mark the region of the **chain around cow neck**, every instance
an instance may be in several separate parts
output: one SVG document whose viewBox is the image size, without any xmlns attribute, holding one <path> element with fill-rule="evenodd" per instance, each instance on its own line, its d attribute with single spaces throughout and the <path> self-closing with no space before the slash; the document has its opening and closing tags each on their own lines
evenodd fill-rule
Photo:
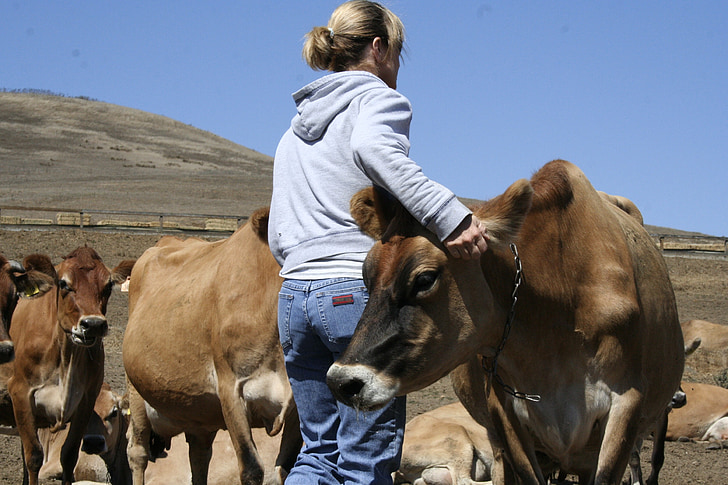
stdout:
<svg viewBox="0 0 728 485">
<path fill-rule="evenodd" d="M 515 243 L 511 243 L 510 246 L 511 251 L 514 255 L 514 259 L 516 270 L 514 281 L 514 287 L 511 299 L 512 301 L 510 310 L 507 317 L 501 341 L 494 355 L 492 367 L 488 368 L 485 357 L 482 357 L 482 365 L 485 372 L 501 386 L 506 393 L 518 399 L 522 399 L 534 402 L 541 402 L 541 396 L 537 394 L 530 394 L 515 390 L 512 386 L 506 384 L 498 373 L 498 358 L 505 345 L 510 333 L 515 314 L 516 304 L 518 300 L 518 290 L 523 280 L 522 269 L 522 264 Z"/>
</svg>

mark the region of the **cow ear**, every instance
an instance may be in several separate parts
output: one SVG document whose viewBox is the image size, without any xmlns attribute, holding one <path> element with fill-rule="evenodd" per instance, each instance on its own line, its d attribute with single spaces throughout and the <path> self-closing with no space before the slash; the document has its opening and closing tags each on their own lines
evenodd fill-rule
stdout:
<svg viewBox="0 0 728 485">
<path fill-rule="evenodd" d="M 122 260 L 111 272 L 111 278 L 114 284 L 120 284 L 124 283 L 131 274 L 134 265 L 137 260 Z"/>
<path fill-rule="evenodd" d="M 23 259 L 23 265 L 26 270 L 29 271 L 33 270 L 44 274 L 53 278 L 57 278 L 57 274 L 54 266 L 49 256 L 42 254 L 32 254 Z"/>
<path fill-rule="evenodd" d="M 495 247 L 505 247 L 515 241 L 522 226 L 527 213 L 530 209 L 533 196 L 533 189 L 528 180 L 522 179 L 515 182 L 502 194 L 491 199 L 475 209 L 474 214 L 485 224 L 490 240 L 487 245 Z"/>
<path fill-rule="evenodd" d="M 640 225 L 644 225 L 643 217 L 640 211 L 634 203 L 628 198 L 621 196 L 608 194 L 602 191 L 597 191 L 604 201 L 615 206 L 634 218 Z"/>
<path fill-rule="evenodd" d="M 350 205 L 350 212 L 355 221 L 363 232 L 377 240 L 382 239 L 385 231 L 394 217 L 394 215 L 397 211 L 398 202 L 382 190 L 374 187 L 369 187 L 359 191 L 351 198 Z"/>
<path fill-rule="evenodd" d="M 249 222 L 253 231 L 263 242 L 268 243 L 268 234 L 269 212 L 269 207 L 266 206 L 255 210 L 250 217 Z"/>
<path fill-rule="evenodd" d="M 23 295 L 30 298 L 40 296 L 44 294 L 52 288 L 56 284 L 57 274 L 53 265 L 50 259 L 47 255 L 37 254 L 33 254 L 26 257 L 23 262 L 23 266 L 25 269 L 25 274 L 19 275 L 20 279 L 16 281 L 16 284 Z"/>
</svg>

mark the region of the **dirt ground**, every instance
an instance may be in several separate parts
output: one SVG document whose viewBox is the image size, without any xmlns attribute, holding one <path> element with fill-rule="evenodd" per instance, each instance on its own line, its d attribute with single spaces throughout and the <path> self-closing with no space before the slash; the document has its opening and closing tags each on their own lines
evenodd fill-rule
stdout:
<svg viewBox="0 0 728 485">
<path fill-rule="evenodd" d="M 120 260 L 138 257 L 158 240 L 159 234 L 116 234 L 77 229 L 11 230 L 0 227 L 0 250 L 8 257 L 17 259 L 34 252 L 48 253 L 55 263 L 78 246 L 86 244 L 95 248 L 108 266 L 115 266 Z M 702 319 L 728 325 L 728 259 L 699 259 L 670 256 L 666 259 L 676 294 L 681 321 L 689 319 Z M 728 483 L 728 449 L 707 450 L 705 443 L 673 443 L 667 443 L 665 465 L 661 473 L 661 484 L 713 484 Z M 112 326 L 106 341 L 106 379 L 116 392 L 123 393 L 125 388 L 121 356 L 121 344 L 127 317 L 127 295 L 115 290 L 111 298 L 107 315 Z M 455 400 L 448 377 L 409 397 L 408 412 L 409 417 Z M 19 437 L 0 436 L 0 484 L 19 484 L 22 479 Z M 699 351 L 688 359 L 686 370 L 686 380 L 714 383 L 714 376 L 723 371 L 725 366 L 720 364 L 709 367 L 704 363 L 716 360 L 700 356 Z M 643 451 L 643 464 L 647 473 L 651 443 L 647 442 Z"/>
</svg>

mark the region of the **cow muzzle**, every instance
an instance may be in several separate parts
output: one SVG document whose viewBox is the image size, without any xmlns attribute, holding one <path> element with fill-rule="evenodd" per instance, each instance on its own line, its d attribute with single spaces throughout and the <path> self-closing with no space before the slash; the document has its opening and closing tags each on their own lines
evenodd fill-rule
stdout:
<svg viewBox="0 0 728 485">
<path fill-rule="evenodd" d="M 11 362 L 14 358 L 14 345 L 12 341 L 8 340 L 0 341 L 0 364 Z"/>
<path fill-rule="evenodd" d="M 327 385 L 336 399 L 345 404 L 358 410 L 367 411 L 375 410 L 384 406 L 394 398 L 399 388 L 399 384 L 395 379 L 383 378 L 371 368 L 360 364 L 352 365 L 342 365 L 335 363 L 327 371 Z"/>
<path fill-rule="evenodd" d="M 92 454 L 99 455 L 107 452 L 108 450 L 106 441 L 105 437 L 101 435 L 92 434 L 88 434 L 83 437 L 81 450 L 88 454 Z"/>
<path fill-rule="evenodd" d="M 70 336 L 72 341 L 77 345 L 88 347 L 89 346 L 93 346 L 97 340 L 106 336 L 108 332 L 108 322 L 103 316 L 88 316 L 80 319 L 77 325 L 72 328 Z"/>
</svg>

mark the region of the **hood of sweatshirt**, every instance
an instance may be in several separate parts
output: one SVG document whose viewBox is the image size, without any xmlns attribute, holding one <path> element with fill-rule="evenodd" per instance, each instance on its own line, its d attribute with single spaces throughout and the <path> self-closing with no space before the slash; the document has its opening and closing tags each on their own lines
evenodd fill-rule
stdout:
<svg viewBox="0 0 728 485">
<path fill-rule="evenodd" d="M 320 138 L 325 132 L 332 120 L 349 105 L 351 101 L 363 92 L 378 87 L 389 89 L 386 83 L 373 74 L 365 71 L 344 71 L 325 76 L 309 84 L 293 94 L 293 98 L 297 106 L 297 112 L 291 123 L 292 130 L 300 138 L 307 141 L 314 141 Z"/>
</svg>

